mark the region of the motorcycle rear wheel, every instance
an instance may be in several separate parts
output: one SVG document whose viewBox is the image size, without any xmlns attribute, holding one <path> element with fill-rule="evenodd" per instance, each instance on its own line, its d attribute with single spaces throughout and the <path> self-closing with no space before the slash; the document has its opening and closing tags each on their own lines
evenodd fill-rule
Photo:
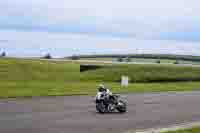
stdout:
<svg viewBox="0 0 200 133">
<path fill-rule="evenodd" d="M 106 111 L 106 107 L 103 101 L 100 102 L 96 104 L 96 109 L 99 113 L 104 114 Z"/>
</svg>

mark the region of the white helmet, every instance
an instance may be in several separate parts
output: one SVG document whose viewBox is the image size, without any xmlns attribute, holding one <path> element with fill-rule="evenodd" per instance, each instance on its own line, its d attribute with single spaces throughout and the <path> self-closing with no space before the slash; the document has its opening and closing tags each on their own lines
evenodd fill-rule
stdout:
<svg viewBox="0 0 200 133">
<path fill-rule="evenodd" d="M 99 88 L 105 88 L 105 87 L 102 83 L 101 85 L 100 83 Z"/>
<path fill-rule="evenodd" d="M 104 85 L 102 84 L 100 84 L 98 90 L 100 92 L 106 91 L 106 89 Z"/>
</svg>

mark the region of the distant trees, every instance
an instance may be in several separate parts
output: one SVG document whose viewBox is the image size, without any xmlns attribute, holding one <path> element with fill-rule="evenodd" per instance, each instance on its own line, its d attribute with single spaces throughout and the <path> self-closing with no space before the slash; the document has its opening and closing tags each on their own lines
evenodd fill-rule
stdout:
<svg viewBox="0 0 200 133">
<path fill-rule="evenodd" d="M 122 57 L 118 57 L 120 58 L 117 58 L 118 63 L 119 62 L 123 62 L 123 58 Z"/>
<path fill-rule="evenodd" d="M 132 62 L 131 57 L 127 57 L 126 60 L 126 62 L 131 62 L 131 60 Z"/>
<path fill-rule="evenodd" d="M 160 64 L 162 62 L 159 60 L 157 60 L 156 63 Z"/>
<path fill-rule="evenodd" d="M 179 64 L 181 63 L 177 60 L 173 63 L 175 64 Z"/>
<path fill-rule="evenodd" d="M 0 56 L 1 57 L 5 57 L 6 56 L 6 52 L 5 51 L 1 53 Z"/>
<path fill-rule="evenodd" d="M 131 57 L 125 57 L 127 58 L 119 57 L 117 59 L 118 62 L 123 62 L 123 61 L 127 62 L 131 62 L 132 58 L 131 60 Z"/>
<path fill-rule="evenodd" d="M 79 60 L 80 58 L 80 57 L 76 55 L 72 55 L 71 58 L 73 60 Z"/>
<path fill-rule="evenodd" d="M 52 59 L 52 55 L 51 57 L 50 53 L 48 53 L 42 57 L 45 59 Z"/>
<path fill-rule="evenodd" d="M 104 54 L 102 55 L 83 55 L 81 56 L 80 54 L 80 58 L 84 58 L 82 57 L 87 58 L 114 58 L 116 59 L 123 56 L 123 58 L 128 57 L 134 58 L 151 59 L 155 59 L 160 60 L 164 59 L 173 60 L 177 60 L 181 61 L 179 60 L 190 61 L 199 61 L 200 63 L 200 56 L 184 55 L 178 55 L 162 54 L 123 54 L 125 55 L 117 54 L 111 54 L 113 55 L 107 54 L 108 55 Z"/>
</svg>

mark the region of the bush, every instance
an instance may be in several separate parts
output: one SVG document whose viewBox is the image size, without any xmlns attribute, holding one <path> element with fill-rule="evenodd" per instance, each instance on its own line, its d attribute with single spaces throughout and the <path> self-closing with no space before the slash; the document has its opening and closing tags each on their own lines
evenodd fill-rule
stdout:
<svg viewBox="0 0 200 133">
<path fill-rule="evenodd" d="M 73 60 L 79 60 L 81 58 L 79 56 L 75 55 L 74 55 L 70 58 Z"/>
<path fill-rule="evenodd" d="M 159 60 L 157 60 L 156 63 L 160 64 L 162 62 Z"/>
<path fill-rule="evenodd" d="M 123 58 L 122 57 L 118 57 L 120 58 L 117 58 L 118 63 L 119 62 L 123 62 Z"/>
<path fill-rule="evenodd" d="M 127 57 L 126 60 L 127 62 L 131 62 L 131 58 L 129 57 Z"/>
<path fill-rule="evenodd" d="M 104 67 L 100 65 L 87 65 L 81 64 L 80 67 L 80 72 L 82 72 L 92 70 L 98 69 Z"/>
<path fill-rule="evenodd" d="M 4 52 L 2 52 L 1 57 L 5 57 L 6 55 L 6 53 Z"/>
<path fill-rule="evenodd" d="M 178 60 L 177 60 L 173 63 L 176 64 L 180 64 Z"/>
<path fill-rule="evenodd" d="M 48 53 L 42 58 L 47 59 L 51 59 L 53 57 Z"/>
</svg>

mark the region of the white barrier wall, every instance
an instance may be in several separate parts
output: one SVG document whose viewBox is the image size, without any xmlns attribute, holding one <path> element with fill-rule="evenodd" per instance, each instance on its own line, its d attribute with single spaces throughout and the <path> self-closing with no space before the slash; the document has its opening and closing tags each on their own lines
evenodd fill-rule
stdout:
<svg viewBox="0 0 200 133">
<path fill-rule="evenodd" d="M 124 87 L 128 87 L 129 81 L 129 77 L 127 76 L 122 76 L 121 79 L 121 86 Z"/>
</svg>

